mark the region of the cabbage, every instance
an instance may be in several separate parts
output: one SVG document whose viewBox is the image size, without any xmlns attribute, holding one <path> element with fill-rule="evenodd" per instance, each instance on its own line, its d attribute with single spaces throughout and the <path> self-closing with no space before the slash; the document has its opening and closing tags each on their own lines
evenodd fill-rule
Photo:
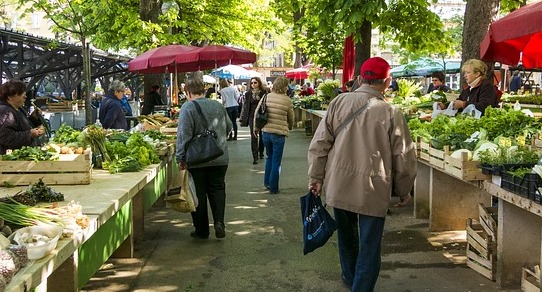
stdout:
<svg viewBox="0 0 542 292">
<path fill-rule="evenodd" d="M 472 158 L 473 156 L 471 151 L 467 149 L 459 149 L 455 151 L 450 155 L 453 158 L 457 159 L 461 159 L 462 157 L 462 153 L 465 152 L 468 154 L 468 160 L 472 160 Z"/>
<path fill-rule="evenodd" d="M 477 147 L 474 151 L 472 158 L 472 160 L 478 161 L 479 159 L 479 152 L 483 151 L 484 150 L 491 150 L 496 153 L 498 146 L 497 144 L 491 142 L 485 141 Z"/>
</svg>

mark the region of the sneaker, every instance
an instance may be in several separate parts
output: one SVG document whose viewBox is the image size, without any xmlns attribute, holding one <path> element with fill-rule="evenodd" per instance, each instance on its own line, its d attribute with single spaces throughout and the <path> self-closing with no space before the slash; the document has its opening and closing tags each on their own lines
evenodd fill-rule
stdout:
<svg viewBox="0 0 542 292">
<path fill-rule="evenodd" d="M 216 238 L 224 238 L 226 236 L 224 223 L 220 222 L 216 222 L 214 225 L 215 230 L 215 234 Z"/>
</svg>

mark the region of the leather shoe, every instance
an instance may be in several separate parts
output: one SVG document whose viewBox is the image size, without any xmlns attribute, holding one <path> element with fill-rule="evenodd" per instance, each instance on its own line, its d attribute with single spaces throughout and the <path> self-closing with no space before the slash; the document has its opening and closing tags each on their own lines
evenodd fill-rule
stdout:
<svg viewBox="0 0 542 292">
<path fill-rule="evenodd" d="M 199 239 L 208 239 L 209 236 L 202 236 L 197 234 L 196 231 L 192 231 L 190 234 L 191 237 Z"/>
<path fill-rule="evenodd" d="M 260 154 L 259 158 L 262 159 L 264 159 L 264 157 L 265 159 L 264 154 Z"/>
<path fill-rule="evenodd" d="M 216 238 L 224 238 L 226 236 L 224 223 L 220 222 L 216 222 L 214 225 L 215 230 L 215 234 Z"/>
<path fill-rule="evenodd" d="M 254 159 L 252 164 L 256 165 L 257 163 L 258 165 L 258 159 Z"/>
</svg>

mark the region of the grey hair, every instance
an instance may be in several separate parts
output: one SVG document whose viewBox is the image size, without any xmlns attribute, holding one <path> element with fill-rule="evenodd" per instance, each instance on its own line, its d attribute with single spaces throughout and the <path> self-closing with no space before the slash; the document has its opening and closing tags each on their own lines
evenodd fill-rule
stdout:
<svg viewBox="0 0 542 292">
<path fill-rule="evenodd" d="M 362 84 L 375 85 L 382 85 L 384 84 L 386 79 L 374 79 L 370 80 L 361 78 L 361 82 Z"/>
<path fill-rule="evenodd" d="M 116 92 L 125 90 L 125 85 L 122 81 L 118 80 L 114 80 L 110 85 L 109 90 L 111 93 L 115 93 Z"/>
</svg>

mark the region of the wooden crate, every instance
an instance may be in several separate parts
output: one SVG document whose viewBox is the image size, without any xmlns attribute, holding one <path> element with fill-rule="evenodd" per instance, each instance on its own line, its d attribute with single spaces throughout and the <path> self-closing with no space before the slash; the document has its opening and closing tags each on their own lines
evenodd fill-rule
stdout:
<svg viewBox="0 0 542 292">
<path fill-rule="evenodd" d="M 92 155 L 89 150 L 84 154 L 61 154 L 58 161 L 2 161 L 0 156 L 0 184 L 7 183 L 13 185 L 29 185 L 35 183 L 42 177 L 44 184 L 53 185 L 71 185 L 90 184 L 92 168 Z"/>
<path fill-rule="evenodd" d="M 528 292 L 540 292 L 540 276 L 538 275 L 534 272 L 527 268 L 522 268 L 521 290 L 521 291 Z"/>
<path fill-rule="evenodd" d="M 469 218 L 467 221 L 467 246 L 466 250 L 467 262 L 467 266 L 471 268 L 487 278 L 493 281 L 495 280 L 496 264 L 496 242 L 486 233 L 482 227 L 476 220 Z"/>
<path fill-rule="evenodd" d="M 420 140 L 417 146 L 418 147 L 419 155 L 419 159 L 424 161 L 429 162 L 430 155 L 429 154 L 430 144 Z"/>
<path fill-rule="evenodd" d="M 73 109 L 73 105 L 72 101 L 62 101 L 58 103 L 48 103 L 47 106 L 47 111 L 51 112 L 66 111 L 72 111 Z"/>
<path fill-rule="evenodd" d="M 496 238 L 497 232 L 497 209 L 499 208 L 493 207 L 485 207 L 483 204 L 479 203 L 479 220 L 480 224 L 486 233 L 492 238 L 493 242 L 496 242 L 497 236 Z"/>
<path fill-rule="evenodd" d="M 446 152 L 443 150 L 439 150 L 434 148 L 428 143 L 422 141 L 421 140 L 419 144 L 420 146 L 420 159 L 427 162 L 434 167 L 440 169 L 444 169 L 444 160 Z"/>
<path fill-rule="evenodd" d="M 166 135 L 177 135 L 177 127 L 160 127 L 159 129 L 161 133 L 162 133 Z"/>
<path fill-rule="evenodd" d="M 458 159 L 450 156 L 450 152 L 445 150 L 444 164 L 444 168 L 445 172 L 451 175 L 460 179 L 469 181 L 472 180 L 491 180 L 491 175 L 483 174 L 479 166 L 480 165 L 479 161 L 473 161 L 468 159 L 468 154 L 463 151 L 461 158 Z"/>
</svg>

